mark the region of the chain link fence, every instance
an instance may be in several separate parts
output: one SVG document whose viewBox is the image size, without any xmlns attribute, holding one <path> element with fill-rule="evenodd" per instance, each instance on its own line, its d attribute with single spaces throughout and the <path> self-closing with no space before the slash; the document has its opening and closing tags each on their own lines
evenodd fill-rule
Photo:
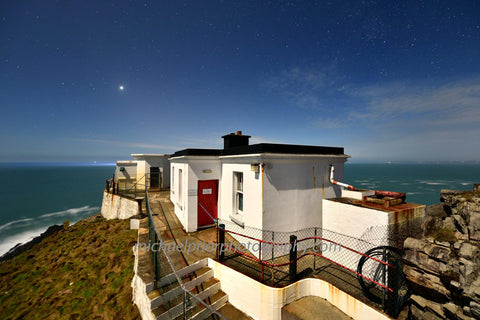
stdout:
<svg viewBox="0 0 480 320">
<path fill-rule="evenodd" d="M 304 277 L 313 275 L 322 270 L 333 266 L 344 271 L 339 277 L 345 277 L 349 274 L 351 279 L 359 282 L 365 295 L 369 299 L 381 304 L 385 310 L 392 310 L 390 314 L 397 314 L 406 299 L 406 284 L 402 270 L 401 255 L 404 240 L 408 237 L 421 235 L 421 227 L 419 221 L 412 221 L 395 225 L 370 227 L 360 238 L 354 237 L 317 227 L 307 228 L 291 232 L 279 232 L 241 226 L 231 221 L 220 219 L 216 222 L 219 234 L 224 231 L 225 235 L 216 237 L 219 243 L 224 239 L 224 246 L 219 249 L 219 259 L 234 268 L 249 275 L 258 280 L 271 286 L 282 287 Z"/>
</svg>

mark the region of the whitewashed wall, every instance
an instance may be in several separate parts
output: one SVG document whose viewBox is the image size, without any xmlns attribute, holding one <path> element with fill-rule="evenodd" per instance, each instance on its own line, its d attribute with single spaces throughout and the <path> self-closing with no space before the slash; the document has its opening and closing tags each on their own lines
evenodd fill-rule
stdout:
<svg viewBox="0 0 480 320">
<path fill-rule="evenodd" d="M 132 184 L 136 182 L 138 171 L 138 165 L 136 161 L 117 161 L 115 171 L 115 179 L 119 184 L 119 189 L 124 189 L 129 188 Z M 123 172 L 119 169 L 123 167 L 125 169 Z"/>
<path fill-rule="evenodd" d="M 188 165 L 184 162 L 175 162 L 173 159 L 171 162 L 171 173 L 173 181 L 173 185 L 170 190 L 170 198 L 174 206 L 174 211 L 176 215 L 182 224 L 186 228 L 187 223 L 186 214 L 187 211 L 184 192 L 180 195 L 179 189 L 180 185 L 179 180 L 179 170 L 182 170 L 182 185 L 185 191 L 186 182 L 188 178 Z"/>
<path fill-rule="evenodd" d="M 197 196 L 198 180 L 220 180 L 221 174 L 221 168 L 220 163 L 217 157 L 197 156 L 192 156 L 188 157 L 183 157 L 171 158 L 171 167 L 173 186 L 171 189 L 171 200 L 175 207 L 175 212 L 187 232 L 193 232 L 197 230 L 198 223 L 197 218 L 197 212 L 198 198 Z M 179 169 L 182 169 L 183 173 L 182 185 L 183 187 L 181 200 L 179 196 Z M 217 210 L 220 212 L 220 202 Z M 219 199 L 220 197 L 220 185 L 219 187 Z"/>
<path fill-rule="evenodd" d="M 162 174 L 162 183 L 161 187 L 166 188 L 170 187 L 170 168 L 169 155 L 165 155 L 161 154 L 157 155 L 149 154 L 132 154 L 132 156 L 135 160 L 142 161 L 143 168 L 142 175 L 138 174 L 140 179 L 146 173 L 150 173 L 150 167 L 159 167 Z M 143 182 L 138 182 L 145 184 L 144 180 Z"/>
<path fill-rule="evenodd" d="M 264 206 L 263 229 L 277 231 L 292 231 L 315 226 L 322 227 L 322 199 L 340 196 L 341 192 L 340 188 L 331 184 L 329 180 L 329 164 L 335 165 L 335 178 L 339 181 L 343 181 L 343 167 L 346 157 L 321 157 L 296 155 L 280 156 L 272 155 L 263 159 L 265 164 L 264 171 Z"/>
<path fill-rule="evenodd" d="M 251 164 L 259 162 L 259 158 L 251 157 L 246 158 L 222 158 L 221 198 L 220 198 L 222 206 L 220 217 L 226 220 L 231 220 L 233 216 L 235 220 L 242 222 L 247 226 L 261 229 L 263 225 L 262 184 L 262 176 L 261 172 L 257 173 L 251 170 Z M 235 206 L 234 172 L 239 172 L 243 173 L 243 214 L 237 214 Z"/>
<path fill-rule="evenodd" d="M 137 173 L 137 162 L 135 161 L 117 161 L 116 163 L 115 176 L 118 179 L 136 179 Z M 125 168 L 125 171 L 120 171 L 120 167 L 121 168 Z"/>
<path fill-rule="evenodd" d="M 388 225 L 390 213 L 378 210 L 371 209 L 338 202 L 330 200 L 323 200 L 323 229 L 350 236 L 356 238 L 360 238 L 370 227 L 383 225 L 384 226 Z M 332 250 L 322 253 L 327 257 L 348 267 L 356 270 L 360 256 L 357 254 L 342 248 L 340 252 Z M 376 235 L 377 243 L 368 246 L 363 242 L 350 242 L 354 249 L 363 252 L 380 244 L 387 244 L 388 228 L 379 228 Z M 349 246 L 348 242 L 341 244 Z"/>
</svg>

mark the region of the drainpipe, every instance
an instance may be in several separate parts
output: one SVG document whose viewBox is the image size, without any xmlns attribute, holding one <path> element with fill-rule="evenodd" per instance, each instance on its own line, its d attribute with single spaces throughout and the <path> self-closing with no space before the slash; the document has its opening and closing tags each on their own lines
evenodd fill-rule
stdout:
<svg viewBox="0 0 480 320">
<path fill-rule="evenodd" d="M 340 182 L 334 180 L 334 166 L 332 165 L 330 165 L 330 182 L 333 184 L 341 186 L 347 188 L 352 191 L 356 189 L 353 186 Z"/>
</svg>

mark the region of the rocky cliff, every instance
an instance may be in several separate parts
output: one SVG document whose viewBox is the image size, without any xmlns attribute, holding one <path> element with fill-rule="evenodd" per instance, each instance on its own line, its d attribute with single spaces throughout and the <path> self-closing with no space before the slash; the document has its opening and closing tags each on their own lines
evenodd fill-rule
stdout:
<svg viewBox="0 0 480 320">
<path fill-rule="evenodd" d="M 410 318 L 415 319 L 480 319 L 480 193 L 476 184 L 473 191 L 463 191 L 441 190 L 441 204 L 428 207 L 423 225 L 423 237 L 418 239 L 408 238 L 404 244 L 404 272 L 412 290 L 410 309 Z"/>
</svg>

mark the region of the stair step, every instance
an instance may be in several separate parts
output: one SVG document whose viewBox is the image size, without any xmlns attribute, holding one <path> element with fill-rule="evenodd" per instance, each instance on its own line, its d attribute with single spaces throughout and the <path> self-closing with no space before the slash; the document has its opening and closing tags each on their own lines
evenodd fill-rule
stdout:
<svg viewBox="0 0 480 320">
<path fill-rule="evenodd" d="M 157 308 L 161 305 L 174 299 L 179 295 L 183 294 L 183 290 L 176 281 L 176 285 L 166 291 L 162 289 L 163 295 L 160 290 L 156 290 L 150 293 L 148 296 L 151 302 L 151 309 Z M 207 267 L 205 267 L 193 273 L 186 276 L 182 279 L 185 289 L 189 291 L 200 285 L 213 278 L 213 270 Z"/>
<path fill-rule="evenodd" d="M 218 310 L 226 304 L 228 300 L 228 295 L 220 290 L 214 294 L 206 299 L 205 303 L 210 306 L 215 310 Z M 202 320 L 207 318 L 213 313 L 211 311 L 201 304 L 200 304 L 195 307 L 195 310 L 189 311 L 190 316 L 189 319 L 196 320 Z"/>
<path fill-rule="evenodd" d="M 181 278 L 185 276 L 203 268 L 207 266 L 207 261 L 208 260 L 205 259 L 198 261 L 193 264 L 183 268 L 177 271 L 177 275 Z M 156 283 L 159 288 L 177 281 L 177 279 L 174 273 L 172 273 L 163 277 Z"/>
<path fill-rule="evenodd" d="M 165 304 L 160 305 L 152 310 L 157 320 L 172 319 L 178 316 L 183 314 L 183 292 L 173 299 Z M 194 287 L 191 291 L 199 300 L 204 300 L 213 295 L 217 293 L 220 289 L 220 283 L 216 278 L 211 278 L 198 286 Z M 188 306 L 188 314 L 190 309 L 196 308 L 196 300 L 190 297 L 190 300 L 193 300 L 193 305 Z"/>
</svg>

